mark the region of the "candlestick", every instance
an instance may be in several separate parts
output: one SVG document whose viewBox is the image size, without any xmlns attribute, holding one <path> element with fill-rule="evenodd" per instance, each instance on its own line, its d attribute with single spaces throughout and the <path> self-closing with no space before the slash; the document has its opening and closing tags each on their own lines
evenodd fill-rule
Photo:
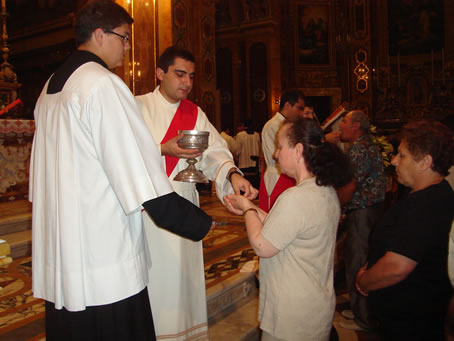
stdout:
<svg viewBox="0 0 454 341">
<path fill-rule="evenodd" d="M 390 61 L 390 57 L 388 53 L 388 60 L 387 58 L 388 66 L 388 78 L 387 76 L 388 84 L 388 88 L 390 88 L 390 76 L 391 72 Z"/>
<path fill-rule="evenodd" d="M 376 64 L 377 74 L 376 72 L 377 78 L 377 89 L 381 88 L 380 87 L 379 82 L 380 75 L 379 68 L 379 57 L 377 54 L 376 61 L 377 59 Z"/>
<path fill-rule="evenodd" d="M 442 80 L 444 86 L 445 84 L 445 57 L 444 48 L 442 48 Z"/>
<path fill-rule="evenodd" d="M 431 53 L 431 76 L 432 86 L 434 83 L 434 53 L 432 48 Z"/>
</svg>

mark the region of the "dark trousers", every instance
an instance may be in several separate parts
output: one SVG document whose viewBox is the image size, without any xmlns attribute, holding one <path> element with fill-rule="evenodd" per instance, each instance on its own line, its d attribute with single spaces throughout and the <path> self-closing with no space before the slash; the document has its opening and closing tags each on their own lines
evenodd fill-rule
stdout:
<svg viewBox="0 0 454 341">
<path fill-rule="evenodd" d="M 59 310 L 55 309 L 54 303 L 45 301 L 46 314 L 46 341 L 111 341 L 145 341 L 156 340 L 154 327 L 148 295 L 147 287 L 137 294 L 121 301 L 106 305 L 87 307 L 85 311 L 71 312 L 64 308 Z"/>
<path fill-rule="evenodd" d="M 409 317 L 404 315 L 399 317 L 390 317 L 382 320 L 377 319 L 378 323 L 377 327 L 380 338 L 383 341 L 445 341 L 444 330 L 444 316 L 437 314 L 428 314 L 426 316 L 414 317 Z"/>
<path fill-rule="evenodd" d="M 361 327 L 365 329 L 371 328 L 366 298 L 359 293 L 356 289 L 355 282 L 356 275 L 359 269 L 366 264 L 368 255 L 368 241 L 371 230 L 380 218 L 383 212 L 383 207 L 380 203 L 366 208 L 353 211 L 347 214 L 345 225 L 347 230 L 345 244 L 345 267 L 346 283 L 350 298 L 350 305 L 355 317 L 355 322 Z"/>
</svg>

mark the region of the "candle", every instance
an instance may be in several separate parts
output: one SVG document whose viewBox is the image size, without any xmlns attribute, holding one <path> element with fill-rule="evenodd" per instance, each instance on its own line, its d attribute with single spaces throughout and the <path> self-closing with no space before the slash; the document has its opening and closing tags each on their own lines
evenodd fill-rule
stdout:
<svg viewBox="0 0 454 341">
<path fill-rule="evenodd" d="M 380 87 L 379 82 L 380 71 L 379 73 L 379 57 L 377 54 L 376 60 L 376 64 L 377 74 L 376 72 L 377 80 L 377 89 L 381 88 Z"/>
<path fill-rule="evenodd" d="M 397 56 L 398 70 L 398 86 L 399 88 L 401 84 L 400 71 L 400 54 L 399 52 Z"/>
<path fill-rule="evenodd" d="M 431 53 L 431 76 L 432 86 L 434 83 L 434 53 L 432 48 Z"/>
<path fill-rule="evenodd" d="M 390 76 L 391 72 L 390 61 L 390 57 L 388 53 L 388 60 L 387 58 L 388 66 L 388 78 L 387 76 L 388 84 L 388 88 L 390 88 Z"/>
<path fill-rule="evenodd" d="M 442 77 L 443 85 L 445 85 L 445 57 L 444 48 L 442 48 Z"/>
</svg>

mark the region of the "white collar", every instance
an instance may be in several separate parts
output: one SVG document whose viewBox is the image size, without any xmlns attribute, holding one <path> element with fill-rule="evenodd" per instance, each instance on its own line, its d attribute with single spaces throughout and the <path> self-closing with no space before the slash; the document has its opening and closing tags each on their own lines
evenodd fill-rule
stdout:
<svg viewBox="0 0 454 341">
<path fill-rule="evenodd" d="M 159 89 L 161 89 L 160 88 L 159 84 L 154 91 L 153 93 L 162 104 L 163 105 L 167 108 L 171 110 L 176 110 L 179 106 L 181 101 L 174 103 L 169 102 L 162 94 Z"/>
</svg>

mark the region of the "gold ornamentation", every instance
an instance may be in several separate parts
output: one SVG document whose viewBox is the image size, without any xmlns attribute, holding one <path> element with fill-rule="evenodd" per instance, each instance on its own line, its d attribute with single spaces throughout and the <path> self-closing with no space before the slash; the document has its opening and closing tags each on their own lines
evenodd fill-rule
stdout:
<svg viewBox="0 0 454 341">
<path fill-rule="evenodd" d="M 355 54 L 355 59 L 357 64 L 354 70 L 354 74 L 357 76 L 356 83 L 356 90 L 362 93 L 367 92 L 368 88 L 369 69 L 366 63 L 367 61 L 367 51 L 361 48 Z"/>
</svg>

